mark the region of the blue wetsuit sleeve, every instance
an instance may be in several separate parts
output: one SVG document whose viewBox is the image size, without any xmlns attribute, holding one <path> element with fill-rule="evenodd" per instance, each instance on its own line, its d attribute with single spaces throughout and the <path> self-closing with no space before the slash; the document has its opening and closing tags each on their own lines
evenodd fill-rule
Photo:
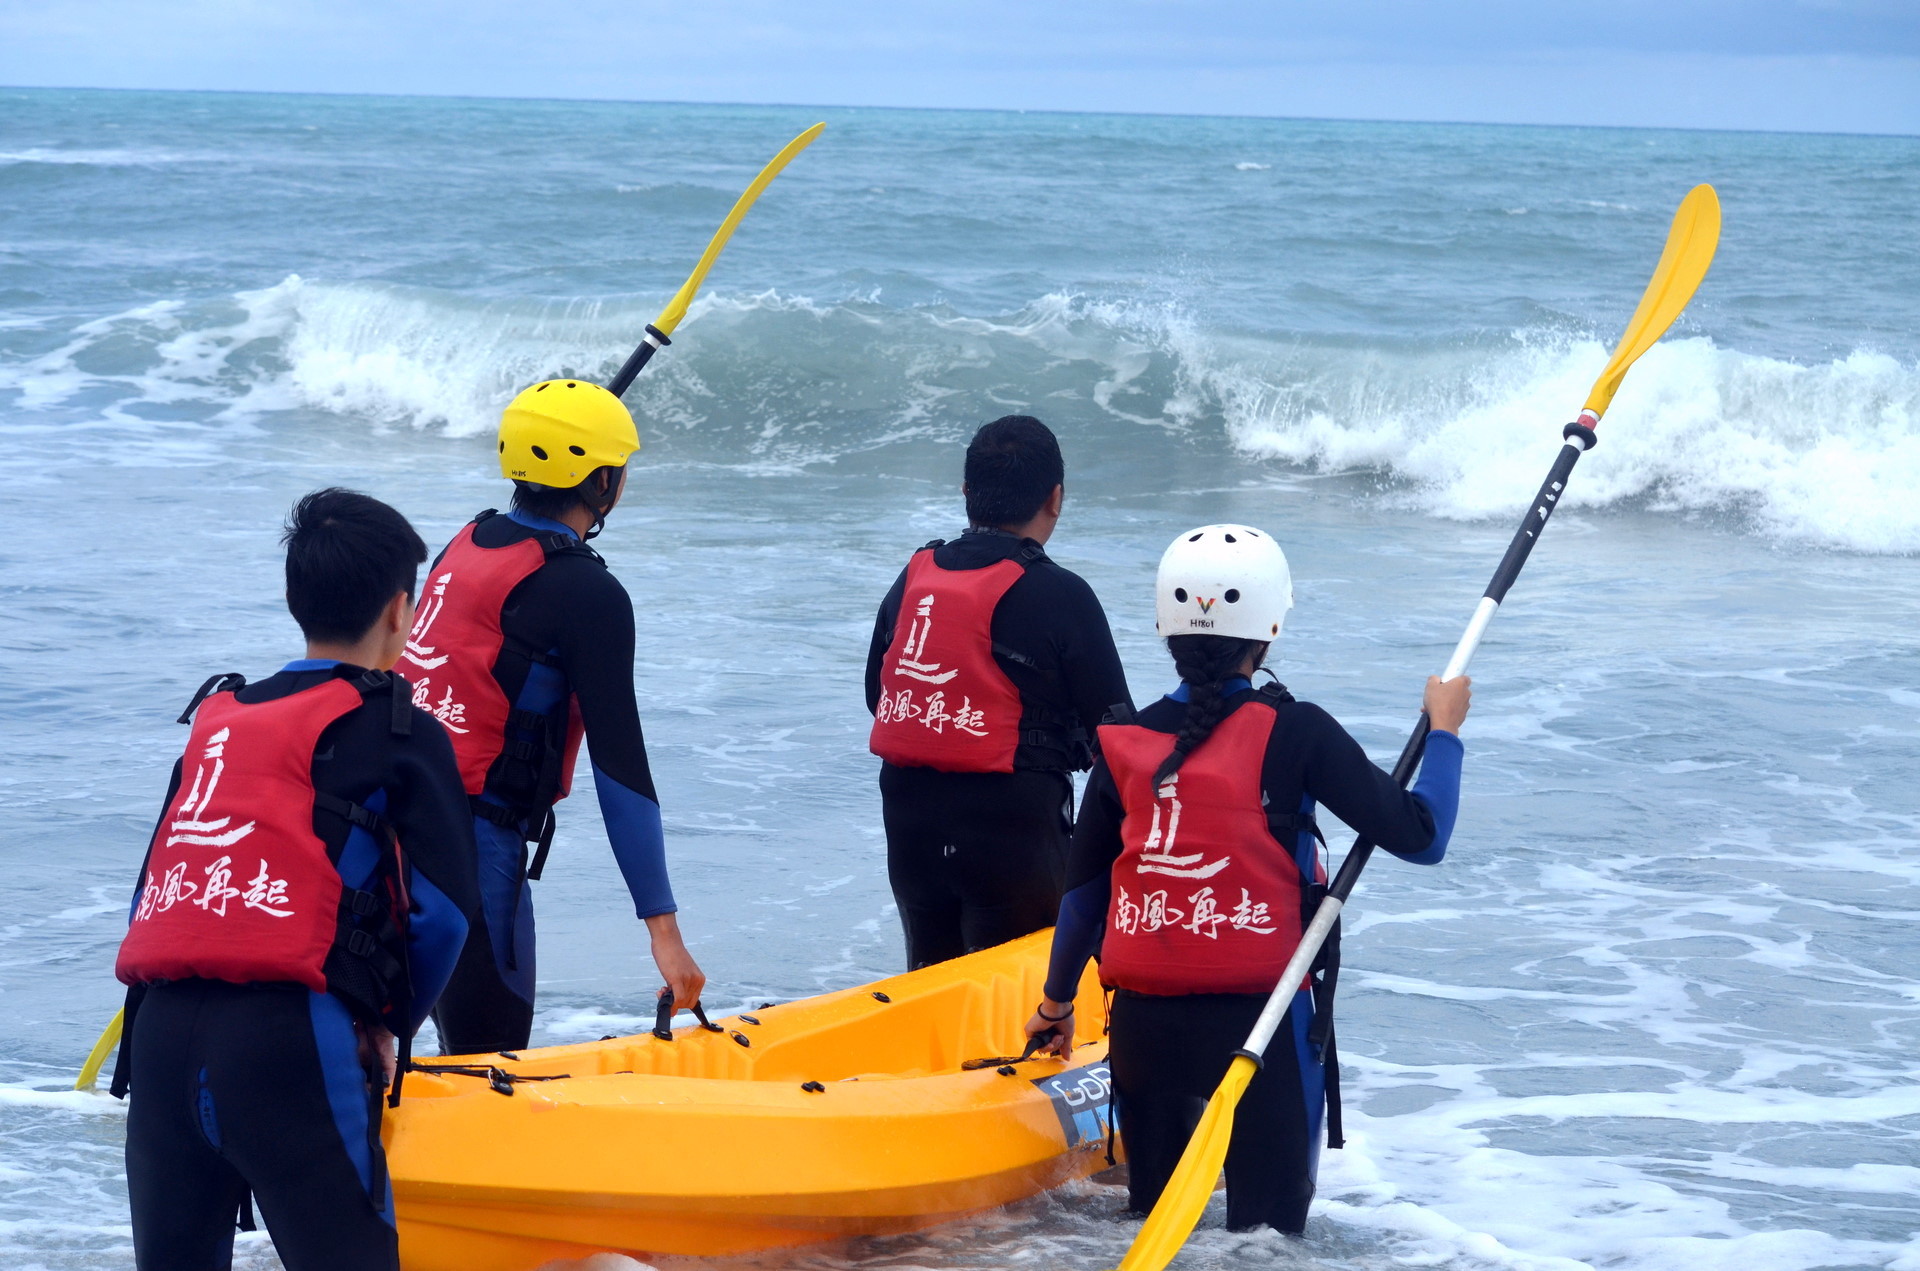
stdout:
<svg viewBox="0 0 1920 1271">
<path fill-rule="evenodd" d="M 1044 992 L 1049 999 L 1059 1002 L 1073 1002 L 1085 964 L 1099 946 L 1111 897 L 1111 875 L 1104 875 L 1072 889 L 1063 898 L 1056 927 Z"/>
<path fill-rule="evenodd" d="M 422 873 L 408 866 L 408 884 L 411 906 L 407 936 L 410 980 L 413 998 L 406 1023 L 410 1032 L 417 1031 L 427 1018 L 450 979 L 469 930 L 468 920 L 457 904 Z"/>
<path fill-rule="evenodd" d="M 1449 731 L 1435 730 L 1429 734 L 1418 778 L 1410 793 L 1430 810 L 1435 825 L 1432 843 L 1421 852 L 1401 854 L 1399 858 L 1415 864 L 1437 864 L 1443 859 L 1457 815 L 1460 784 L 1465 748 L 1457 735 Z"/>
<path fill-rule="evenodd" d="M 1045 992 L 1054 1001 L 1072 1001 L 1087 961 L 1100 947 L 1111 896 L 1113 866 L 1121 854 L 1123 809 L 1108 766 L 1103 759 L 1096 761 L 1088 779 L 1068 853 L 1067 888 L 1056 925 Z"/>
<path fill-rule="evenodd" d="M 635 905 L 637 917 L 644 919 L 677 911 L 667 871 L 661 811 L 657 801 L 618 782 L 595 764 L 593 770 L 596 792 L 612 850 Z"/>
</svg>

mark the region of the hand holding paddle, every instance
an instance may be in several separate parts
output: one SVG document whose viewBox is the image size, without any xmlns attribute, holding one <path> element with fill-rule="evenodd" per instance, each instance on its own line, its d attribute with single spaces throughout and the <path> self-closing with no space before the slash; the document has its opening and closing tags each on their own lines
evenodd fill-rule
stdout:
<svg viewBox="0 0 1920 1271">
<path fill-rule="evenodd" d="M 1563 447 L 1510 544 L 1439 681 L 1429 683 L 1427 706 L 1393 770 L 1394 780 L 1406 787 L 1420 759 L 1429 730 L 1450 721 L 1455 700 L 1445 693 L 1463 674 L 1485 631 L 1549 519 L 1580 456 L 1598 442 L 1595 429 L 1632 363 L 1668 329 L 1695 292 L 1713 258 L 1720 230 L 1720 209 L 1714 190 L 1705 184 L 1693 188 L 1680 205 L 1655 272 L 1614 354 L 1596 382 L 1578 419 L 1563 430 Z M 1120 1271 L 1160 1271 L 1178 1253 L 1204 1209 L 1224 1161 L 1232 1134 L 1234 1109 L 1374 848 L 1362 839 L 1349 852 L 1252 1031 L 1208 1105 L 1171 1178 L 1120 1265 Z M 1466 705 L 1464 691 L 1457 701 L 1463 719 Z"/>
<path fill-rule="evenodd" d="M 1462 675 L 1450 680 L 1445 680 L 1438 676 L 1429 677 L 1423 700 L 1423 711 L 1432 728 L 1457 734 L 1470 709 L 1471 697 L 1471 678 Z"/>
</svg>

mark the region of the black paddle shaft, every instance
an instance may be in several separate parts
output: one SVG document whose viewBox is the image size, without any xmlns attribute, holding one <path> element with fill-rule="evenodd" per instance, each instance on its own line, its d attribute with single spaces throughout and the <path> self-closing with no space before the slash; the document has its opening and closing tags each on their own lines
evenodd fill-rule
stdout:
<svg viewBox="0 0 1920 1271">
<path fill-rule="evenodd" d="M 645 329 L 646 335 L 606 387 L 617 397 L 622 397 L 640 372 L 658 349 L 671 343 L 670 338 L 651 323 Z"/>
<path fill-rule="evenodd" d="M 1573 468 L 1583 453 L 1597 444 L 1597 435 L 1585 421 L 1568 424 L 1563 432 L 1565 443 L 1516 532 L 1485 591 L 1482 605 L 1485 615 L 1477 612 L 1453 658 L 1462 671 L 1490 617 L 1520 573 L 1559 501 Z M 1328 895 L 1344 903 L 1351 893 L 1376 844 L 1361 837 L 1354 843 L 1329 887 Z M 1432 723 L 1424 710 L 1390 774 L 1398 787 L 1407 788 L 1420 763 Z"/>
</svg>

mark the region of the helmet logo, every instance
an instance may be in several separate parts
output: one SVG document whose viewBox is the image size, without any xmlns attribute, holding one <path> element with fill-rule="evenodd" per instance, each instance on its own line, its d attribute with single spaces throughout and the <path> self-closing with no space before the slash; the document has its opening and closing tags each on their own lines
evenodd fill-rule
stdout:
<svg viewBox="0 0 1920 1271">
<path fill-rule="evenodd" d="M 1217 603 L 1218 598 L 1203 598 L 1196 595 L 1194 599 L 1201 609 L 1203 614 L 1209 613 L 1213 605 Z"/>
</svg>

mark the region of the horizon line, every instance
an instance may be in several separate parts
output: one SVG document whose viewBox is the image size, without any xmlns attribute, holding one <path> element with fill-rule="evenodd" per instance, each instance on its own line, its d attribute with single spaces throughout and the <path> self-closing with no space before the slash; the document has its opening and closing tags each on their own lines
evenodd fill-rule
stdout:
<svg viewBox="0 0 1920 1271">
<path fill-rule="evenodd" d="M 1315 123 L 1374 124 L 1405 126 L 1564 129 L 1637 132 L 1699 133 L 1795 137 L 1834 137 L 1905 140 L 1920 138 L 1920 133 L 1748 128 L 1634 124 L 1550 123 L 1451 119 L 1413 119 L 1274 114 L 1242 114 L 1195 111 L 1143 111 L 977 106 L 910 106 L 877 104 L 770 102 L 418 92 L 375 92 L 351 90 L 277 90 L 234 88 L 170 88 L 75 85 L 0 84 L 0 92 L 52 92 L 350 98 L 410 101 L 520 102 L 616 106 L 705 106 L 742 109 L 876 111 L 1105 117 L 1137 119 L 1212 119 Z"/>
</svg>

